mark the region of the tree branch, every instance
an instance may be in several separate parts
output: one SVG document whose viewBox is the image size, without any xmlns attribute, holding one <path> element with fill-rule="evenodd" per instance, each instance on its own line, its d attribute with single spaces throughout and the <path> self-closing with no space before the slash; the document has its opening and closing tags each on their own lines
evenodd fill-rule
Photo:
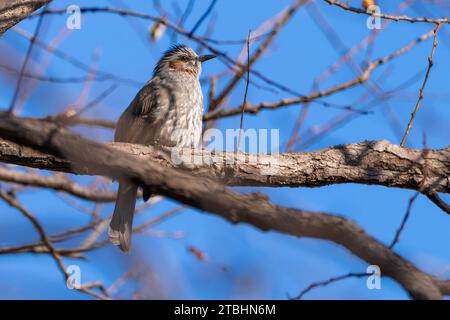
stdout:
<svg viewBox="0 0 450 320">
<path fill-rule="evenodd" d="M 187 170 L 197 176 L 214 178 L 230 186 L 300 187 L 318 187 L 335 184 L 352 183 L 404 188 L 418 191 L 424 182 L 424 188 L 450 194 L 450 148 L 431 151 L 425 155 L 421 150 L 403 148 L 383 140 L 336 146 L 312 152 L 286 153 L 278 155 L 251 154 L 217 151 L 182 149 L 176 159 L 181 162 L 178 167 Z M 95 169 L 83 166 L 77 166 L 71 161 L 36 151 L 8 141 L 0 139 L 0 161 L 8 163 L 48 170 L 80 174 L 98 175 L 104 173 L 104 169 Z M 17 173 L 12 174 L 0 171 L 0 180 L 52 188 L 70 193 L 83 198 L 98 201 L 110 201 L 112 194 L 91 194 L 85 190 L 79 190 L 81 186 L 69 185 L 59 178 Z M 115 149 L 168 168 L 175 167 L 170 158 L 170 149 L 157 149 L 152 147 L 122 143 L 109 143 Z M 426 160 L 429 171 L 425 176 L 423 168 Z"/>
<path fill-rule="evenodd" d="M 122 176 L 149 187 L 153 191 L 199 209 L 211 212 L 224 218 L 233 223 L 248 223 L 264 231 L 272 230 L 300 237 L 310 237 L 329 240 L 341 245 L 368 263 L 378 265 L 384 274 L 397 280 L 414 299 L 442 299 L 441 289 L 447 287 L 444 282 L 420 270 L 414 265 L 393 252 L 383 244 L 369 235 L 356 224 L 342 217 L 336 215 L 282 207 L 271 204 L 266 197 L 259 194 L 241 194 L 230 190 L 210 179 L 194 177 L 177 169 L 164 167 L 151 161 L 145 160 L 71 133 L 51 123 L 14 117 L 1 114 L 0 119 L 0 137 L 13 141 L 55 156 L 70 159 L 78 167 L 83 167 L 88 171 L 93 171 L 113 177 Z"/>
<path fill-rule="evenodd" d="M 111 192 L 92 189 L 85 187 L 74 182 L 64 175 L 60 174 L 45 176 L 34 173 L 27 173 L 8 169 L 0 167 L 0 180 L 3 181 L 36 187 L 40 187 L 53 189 L 57 191 L 62 191 L 82 199 L 98 202 L 110 202 L 115 201 L 116 196 L 116 192 Z"/>
<path fill-rule="evenodd" d="M 450 24 L 450 20 L 446 17 L 437 19 L 425 17 L 420 17 L 416 18 L 407 16 L 397 16 L 393 15 L 373 13 L 372 16 L 395 21 L 406 21 L 412 23 L 428 23 L 441 24 L 445 23 L 446 24 Z M 337 6 L 345 10 L 360 14 L 370 15 L 372 14 L 363 9 L 352 7 L 344 3 L 340 2 L 336 0 L 323 0 L 329 4 Z"/>
<path fill-rule="evenodd" d="M 0 1 L 0 37 L 10 28 L 21 21 L 29 16 L 32 12 L 49 3 L 52 0 L 9 0 L 7 1 Z"/>
<path fill-rule="evenodd" d="M 283 99 L 279 101 L 269 103 L 264 102 L 251 106 L 246 106 L 245 111 L 247 113 L 256 114 L 263 110 L 268 109 L 272 110 L 277 108 L 284 107 L 301 103 L 305 103 L 317 100 L 354 87 L 367 82 L 370 78 L 372 74 L 377 68 L 409 51 L 418 44 L 434 36 L 435 32 L 435 28 L 426 33 L 390 54 L 384 57 L 372 61 L 362 70 L 360 74 L 351 80 L 339 84 L 322 91 L 314 92 L 307 96 L 303 96 Z M 203 119 L 206 121 L 237 115 L 241 113 L 242 106 L 238 106 L 230 109 L 222 109 L 211 111 L 204 115 Z"/>
</svg>

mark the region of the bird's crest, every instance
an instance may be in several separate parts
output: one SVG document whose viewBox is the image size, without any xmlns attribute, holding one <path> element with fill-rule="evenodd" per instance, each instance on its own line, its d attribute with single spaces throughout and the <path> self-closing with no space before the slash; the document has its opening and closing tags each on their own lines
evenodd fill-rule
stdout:
<svg viewBox="0 0 450 320">
<path fill-rule="evenodd" d="M 164 53 L 160 60 L 158 62 L 154 69 L 154 75 L 160 71 L 163 67 L 165 63 L 170 61 L 171 60 L 175 57 L 179 56 L 182 54 L 191 57 L 197 57 L 197 54 L 190 48 L 184 45 L 180 44 L 177 44 L 172 46 L 166 51 Z"/>
</svg>

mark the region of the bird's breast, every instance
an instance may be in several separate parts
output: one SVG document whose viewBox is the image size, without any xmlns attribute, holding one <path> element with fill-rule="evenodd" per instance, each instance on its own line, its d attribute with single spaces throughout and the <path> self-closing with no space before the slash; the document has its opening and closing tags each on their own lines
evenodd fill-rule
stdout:
<svg viewBox="0 0 450 320">
<path fill-rule="evenodd" d="M 166 142 L 165 144 L 175 145 L 179 147 L 184 147 L 197 146 L 200 141 L 202 128 L 203 104 L 203 98 L 201 88 L 198 80 L 184 79 L 184 81 L 177 81 L 172 84 L 173 88 L 169 92 L 169 102 L 166 110 L 158 115 L 161 117 L 160 138 Z"/>
</svg>

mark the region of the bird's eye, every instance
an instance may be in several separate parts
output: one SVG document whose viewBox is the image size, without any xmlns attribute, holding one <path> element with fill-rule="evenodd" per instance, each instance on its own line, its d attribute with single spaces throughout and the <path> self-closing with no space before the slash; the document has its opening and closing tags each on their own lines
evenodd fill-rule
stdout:
<svg viewBox="0 0 450 320">
<path fill-rule="evenodd" d="M 186 62 L 190 60 L 187 56 L 183 56 L 179 59 L 182 61 Z"/>
</svg>

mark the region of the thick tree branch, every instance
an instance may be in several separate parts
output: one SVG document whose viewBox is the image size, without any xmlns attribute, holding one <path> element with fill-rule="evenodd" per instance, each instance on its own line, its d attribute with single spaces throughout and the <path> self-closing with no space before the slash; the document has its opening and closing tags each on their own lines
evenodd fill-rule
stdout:
<svg viewBox="0 0 450 320">
<path fill-rule="evenodd" d="M 13 26 L 29 16 L 32 12 L 49 3 L 52 0 L 0 0 L 0 38 L 3 34 L 3 33 Z"/>
<path fill-rule="evenodd" d="M 22 119 L 12 116 L 0 115 L 0 137 L 13 141 L 59 157 L 70 159 L 79 167 L 111 176 L 125 176 L 139 184 L 146 184 L 156 193 L 167 196 L 196 208 L 208 211 L 235 223 L 248 223 L 264 231 L 272 230 L 296 236 L 318 238 L 332 241 L 341 245 L 369 263 L 378 265 L 384 275 L 392 277 L 402 285 L 414 299 L 442 299 L 441 289 L 447 287 L 443 282 L 421 271 L 415 266 L 390 250 L 383 244 L 369 235 L 356 224 L 342 217 L 330 214 L 281 207 L 271 204 L 266 197 L 258 194 L 240 194 L 232 191 L 210 179 L 194 177 L 181 171 L 161 166 L 151 161 L 141 159 L 121 151 L 70 133 L 54 124 L 41 121 Z"/>
<path fill-rule="evenodd" d="M 450 148 L 425 153 L 420 150 L 404 148 L 385 141 L 370 141 L 353 144 L 341 145 L 317 151 L 296 153 L 287 153 L 278 155 L 250 154 L 215 151 L 183 149 L 174 159 L 180 163 L 179 167 L 191 171 L 194 175 L 217 179 L 229 186 L 304 187 L 317 187 L 334 184 L 347 183 L 370 184 L 419 190 L 422 182 L 427 191 L 431 189 L 437 192 L 450 193 Z M 0 161 L 42 169 L 80 174 L 98 175 L 103 173 L 103 169 L 97 170 L 86 167 L 77 167 L 70 161 L 39 152 L 5 140 L 0 140 Z M 74 185 L 69 185 L 63 178 L 49 177 L 28 174 L 4 172 L 0 169 L 0 180 L 56 189 L 84 198 L 97 201 L 108 201 L 113 199 L 112 194 L 93 194 Z M 116 149 L 166 167 L 175 167 L 170 159 L 170 149 L 156 149 L 151 147 L 121 143 L 108 144 Z M 425 176 L 424 169 L 425 162 L 429 171 Z"/>
</svg>

